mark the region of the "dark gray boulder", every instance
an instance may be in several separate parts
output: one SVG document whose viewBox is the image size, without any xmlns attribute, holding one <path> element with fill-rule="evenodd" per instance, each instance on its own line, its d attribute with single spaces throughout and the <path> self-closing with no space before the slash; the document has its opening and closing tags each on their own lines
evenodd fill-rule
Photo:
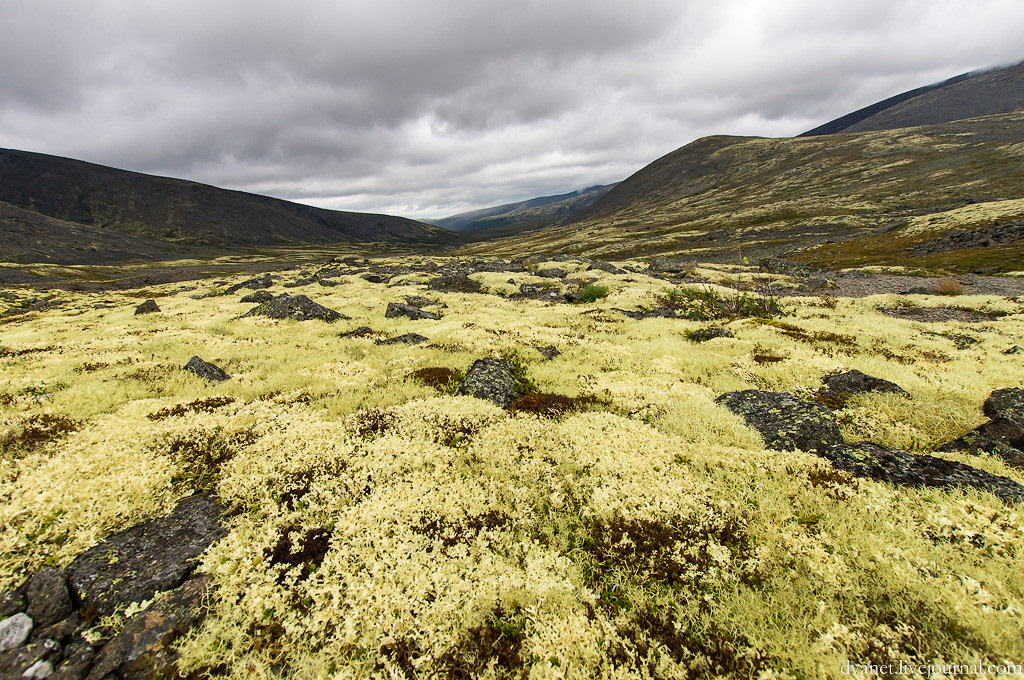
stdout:
<svg viewBox="0 0 1024 680">
<path fill-rule="evenodd" d="M 136 307 L 134 314 L 136 315 L 140 315 L 152 313 L 156 313 L 161 311 L 159 307 L 154 299 L 147 299 L 146 301 Z"/>
<path fill-rule="evenodd" d="M 60 657 L 62 650 L 59 644 L 51 640 L 47 640 L 42 642 L 25 645 L 0 654 L 0 679 L 9 680 L 28 678 L 44 678 L 53 676 L 54 664 Z"/>
<path fill-rule="evenodd" d="M 818 454 L 837 467 L 856 476 L 899 485 L 945 488 L 968 487 L 991 493 L 1007 502 L 1024 502 L 1024 486 L 1010 479 L 985 472 L 964 464 L 932 456 L 915 454 L 867 442 L 855 444 L 837 444 Z"/>
<path fill-rule="evenodd" d="M 519 291 L 509 296 L 509 300 L 518 300 L 529 299 L 556 302 L 560 302 L 564 301 L 564 295 L 561 290 L 557 285 L 548 285 L 524 283 L 519 285 Z"/>
<path fill-rule="evenodd" d="M 314 280 L 310 278 L 300 278 L 293 281 L 284 283 L 282 287 L 289 288 L 294 288 L 306 286 L 314 284 Z"/>
<path fill-rule="evenodd" d="M 220 507 L 210 495 L 197 495 L 181 500 L 171 514 L 144 522 L 110 537 L 81 554 L 66 571 L 73 593 L 86 615 L 109 615 L 119 607 L 151 598 L 155 592 L 176 588 L 192 573 L 199 557 L 209 545 L 224 534 L 220 521 Z"/>
<path fill-rule="evenodd" d="M 443 292 L 468 293 L 479 293 L 482 289 L 482 285 L 478 282 L 464 275 L 446 275 L 435 278 L 429 281 L 427 285 L 427 289 Z"/>
<path fill-rule="evenodd" d="M 53 568 L 43 568 L 36 572 L 29 580 L 26 587 L 27 608 L 26 612 L 32 619 L 36 627 L 48 627 L 68 617 L 72 612 L 72 602 L 63 571 Z"/>
<path fill-rule="evenodd" d="M 717 338 L 735 338 L 734 334 L 727 329 L 718 327 L 711 327 L 700 329 L 693 332 L 689 337 L 690 340 L 700 343 L 708 341 Z"/>
<path fill-rule="evenodd" d="M 27 602 L 23 592 L 15 591 L 0 593 L 0 620 L 4 619 L 16 613 L 24 611 L 27 606 Z"/>
<path fill-rule="evenodd" d="M 565 270 L 558 268 L 544 268 L 533 272 L 533 275 L 544 278 L 561 279 L 565 278 L 566 274 Z"/>
<path fill-rule="evenodd" d="M 273 300 L 275 296 L 271 291 L 263 289 L 265 290 L 258 290 L 245 296 L 240 299 L 240 303 L 264 303 Z"/>
<path fill-rule="evenodd" d="M 993 391 L 983 404 L 983 413 L 990 418 L 1002 417 L 1024 426 L 1024 389 L 1018 388 L 1006 388 Z"/>
<path fill-rule="evenodd" d="M 415 333 L 409 333 L 382 340 L 376 340 L 375 345 L 413 344 L 420 344 L 429 340 L 426 337 Z"/>
<path fill-rule="evenodd" d="M 230 375 L 215 365 L 204 360 L 197 356 L 193 356 L 182 369 L 196 375 L 211 382 L 218 382 L 229 379 Z"/>
<path fill-rule="evenodd" d="M 910 398 L 910 394 L 893 382 L 871 376 L 857 370 L 851 370 L 828 376 L 823 379 L 825 387 L 819 394 L 822 398 L 842 404 L 850 397 L 859 394 L 870 392 L 893 393 Z"/>
<path fill-rule="evenodd" d="M 695 267 L 693 263 L 679 259 L 664 257 L 656 257 L 650 263 L 647 270 L 651 273 L 660 274 L 684 274 L 693 271 Z"/>
<path fill-rule="evenodd" d="M 511 365 L 508 361 L 490 358 L 476 360 L 456 390 L 456 394 L 466 395 L 490 401 L 502 407 L 506 407 L 516 399 L 516 381 L 511 372 Z"/>
<path fill-rule="evenodd" d="M 253 278 L 231 286 L 225 290 L 225 295 L 232 294 L 244 288 L 253 289 L 263 289 L 271 287 L 273 283 L 271 276 L 268 273 L 262 276 Z"/>
<path fill-rule="evenodd" d="M 628 272 L 606 261 L 595 260 L 587 267 L 587 271 L 593 271 L 595 270 L 602 271 L 613 274 L 624 274 Z"/>
<path fill-rule="evenodd" d="M 392 302 L 388 304 L 385 314 L 385 318 L 407 317 L 411 319 L 419 319 L 438 320 L 441 318 L 437 315 L 407 304 Z"/>
<path fill-rule="evenodd" d="M 204 575 L 190 579 L 173 592 L 165 595 L 156 601 L 146 610 L 129 619 L 120 633 L 109 641 L 95 656 L 87 680 L 99 680 L 116 671 L 117 676 L 126 680 L 138 680 L 167 677 L 178 677 L 174 671 L 178 655 L 173 646 L 176 640 L 205 617 L 207 610 L 204 597 L 209 584 L 208 577 Z"/>
<path fill-rule="evenodd" d="M 1024 470 L 1024 428 L 1015 421 L 1000 416 L 992 419 L 970 432 L 938 448 L 940 452 L 962 451 L 971 455 L 993 455 L 1003 459 L 1007 465 Z"/>
<path fill-rule="evenodd" d="M 290 319 L 301 321 L 316 319 L 331 323 L 340 319 L 347 319 L 351 318 L 333 310 L 325 307 L 313 301 L 305 295 L 290 296 L 286 292 L 272 299 L 253 308 L 243 315 L 242 318 L 259 315 L 265 316 L 276 319 Z"/>
<path fill-rule="evenodd" d="M 368 282 L 373 283 L 383 283 L 385 279 L 382 275 L 374 273 L 364 273 L 360 277 Z"/>
<path fill-rule="evenodd" d="M 86 677 L 91 666 L 95 653 L 93 647 L 83 640 L 74 641 L 64 649 L 62 662 L 56 668 L 54 680 L 80 680 Z"/>
<path fill-rule="evenodd" d="M 754 390 L 747 390 L 722 394 L 714 401 L 743 417 L 747 425 L 758 431 L 764 439 L 766 446 L 778 450 L 790 450 L 799 449 L 804 451 L 821 452 L 834 445 L 843 443 L 843 439 L 832 412 L 819 404 L 801 399 L 787 393 L 777 393 Z"/>
</svg>

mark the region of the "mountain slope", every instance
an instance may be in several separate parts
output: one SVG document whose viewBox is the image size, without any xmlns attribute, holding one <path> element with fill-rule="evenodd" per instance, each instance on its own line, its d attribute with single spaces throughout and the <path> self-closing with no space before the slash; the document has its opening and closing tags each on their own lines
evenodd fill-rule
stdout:
<svg viewBox="0 0 1024 680">
<path fill-rule="evenodd" d="M 233 247 L 305 243 L 360 242 L 443 242 L 451 235 L 443 229 L 399 217 L 325 210 L 273 198 L 219 188 L 184 180 L 146 175 L 54 156 L 13 150 L 0 150 L 0 201 L 50 217 L 133 236 L 152 238 L 190 245 L 209 245 Z"/>
<path fill-rule="evenodd" d="M 939 124 L 963 119 L 1011 112 L 1024 109 L 1024 62 L 1013 66 L 996 70 L 964 74 L 939 83 L 908 91 L 841 117 L 800 135 L 809 136 L 850 132 L 860 132 Z"/>
<path fill-rule="evenodd" d="M 579 213 L 607 192 L 613 185 L 591 187 L 578 191 L 558 195 L 539 197 L 523 201 L 463 213 L 433 221 L 434 224 L 460 233 L 467 234 L 513 226 L 520 230 L 555 225 Z"/>
<path fill-rule="evenodd" d="M 701 139 L 655 161 L 615 187 L 568 224 L 489 244 L 500 252 L 563 252 L 609 257 L 679 254 L 710 260 L 725 260 L 790 252 L 829 242 L 864 237 L 874 230 L 896 228 L 915 217 L 985 203 L 1007 207 L 1003 202 L 1024 197 L 1024 111 L 932 126 L 885 131 L 785 139 L 714 137 Z M 1018 245 L 995 266 L 1013 268 L 1011 262 Z M 986 219 L 1015 218 L 995 210 Z"/>
</svg>

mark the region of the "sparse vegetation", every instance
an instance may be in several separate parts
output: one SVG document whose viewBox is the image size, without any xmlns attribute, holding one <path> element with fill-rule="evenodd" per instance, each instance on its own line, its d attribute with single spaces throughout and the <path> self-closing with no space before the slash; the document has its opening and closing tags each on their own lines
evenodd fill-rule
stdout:
<svg viewBox="0 0 1024 680">
<path fill-rule="evenodd" d="M 591 303 L 607 296 L 608 294 L 608 287 L 594 284 L 587 284 L 581 291 L 577 300 L 578 303 L 582 304 Z"/>
<path fill-rule="evenodd" d="M 963 295 L 966 291 L 964 285 L 955 279 L 950 277 L 940 279 L 936 282 L 933 288 L 933 292 L 938 295 L 949 296 L 956 296 Z"/>
</svg>

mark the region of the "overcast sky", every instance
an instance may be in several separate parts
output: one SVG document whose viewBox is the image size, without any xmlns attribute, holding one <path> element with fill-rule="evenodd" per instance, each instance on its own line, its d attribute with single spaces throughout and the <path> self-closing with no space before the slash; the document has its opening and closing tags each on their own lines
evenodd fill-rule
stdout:
<svg viewBox="0 0 1024 680">
<path fill-rule="evenodd" d="M 1020 0 L 557 0 L 288 0 L 0 0 L 0 146 L 56 154 L 127 169 L 184 178 L 338 209 L 381 212 L 426 218 L 621 180 L 652 160 L 706 134 L 789 136 L 894 94 L 968 71 L 1024 61 L 1024 3 Z"/>
</svg>

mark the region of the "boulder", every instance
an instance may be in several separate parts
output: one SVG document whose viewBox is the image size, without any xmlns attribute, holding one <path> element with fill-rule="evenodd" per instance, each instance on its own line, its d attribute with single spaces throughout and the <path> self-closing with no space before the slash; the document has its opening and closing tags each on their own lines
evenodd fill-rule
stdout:
<svg viewBox="0 0 1024 680">
<path fill-rule="evenodd" d="M 1002 458 L 1007 465 L 1024 470 L 1024 428 L 1015 421 L 1000 416 L 992 419 L 970 432 L 938 448 L 940 452 L 962 451 L 972 455 L 990 454 Z"/>
<path fill-rule="evenodd" d="M 186 364 L 183 369 L 211 382 L 217 382 L 229 379 L 230 375 L 215 365 L 204 360 L 197 356 L 193 356 Z"/>
<path fill-rule="evenodd" d="M 293 296 L 284 293 L 272 299 L 253 308 L 243 315 L 242 318 L 258 315 L 276 319 L 290 319 L 301 321 L 316 319 L 331 323 L 340 319 L 349 319 L 350 317 L 316 303 L 304 295 Z"/>
<path fill-rule="evenodd" d="M 547 361 L 554 359 L 556 357 L 561 355 L 561 353 L 554 345 L 550 345 L 546 346 L 536 346 L 534 347 L 543 357 Z"/>
<path fill-rule="evenodd" d="M 727 329 L 718 327 L 710 327 L 694 331 L 689 337 L 690 340 L 700 343 L 717 338 L 735 338 L 734 334 Z"/>
<path fill-rule="evenodd" d="M 490 401 L 502 407 L 506 407 L 516 399 L 516 381 L 511 372 L 511 365 L 508 361 L 490 358 L 476 360 L 456 390 L 456 394 L 466 395 Z"/>
<path fill-rule="evenodd" d="M 306 286 L 314 284 L 314 280 L 310 278 L 300 278 L 293 281 L 283 284 L 283 287 L 288 288 L 294 288 Z"/>
<path fill-rule="evenodd" d="M 716 398 L 715 402 L 723 405 L 744 418 L 746 424 L 761 433 L 767 447 L 779 450 L 790 450 L 799 449 L 804 451 L 821 452 L 844 441 L 832 412 L 819 404 L 804 400 L 787 393 L 777 393 L 754 390 L 726 393 Z"/>
<path fill-rule="evenodd" d="M 482 286 L 479 282 L 474 280 L 463 274 L 464 275 L 446 275 L 435 278 L 429 281 L 427 285 L 428 289 L 443 292 L 468 293 L 477 293 L 481 292 Z"/>
<path fill-rule="evenodd" d="M 648 267 L 648 272 L 659 274 L 683 274 L 693 271 L 694 264 L 680 259 L 664 257 L 657 257 L 652 260 Z"/>
<path fill-rule="evenodd" d="M 910 394 L 895 383 L 868 375 L 858 370 L 852 370 L 828 376 L 823 379 L 825 387 L 819 394 L 823 398 L 843 403 L 851 396 L 868 392 L 874 392 L 891 393 L 910 398 Z"/>
<path fill-rule="evenodd" d="M 52 676 L 54 669 L 53 664 L 60 656 L 62 651 L 59 644 L 51 640 L 47 640 L 43 642 L 24 645 L 0 654 L 0 678 L 6 679 L 37 678 L 46 678 Z"/>
<path fill-rule="evenodd" d="M 43 568 L 36 572 L 29 580 L 26 587 L 27 608 L 26 613 L 33 621 L 37 627 L 48 627 L 68 617 L 72 611 L 72 603 L 63 572 L 54 568 Z"/>
<path fill-rule="evenodd" d="M 426 337 L 415 333 L 409 333 L 382 340 L 376 340 L 375 345 L 413 344 L 420 344 L 429 340 Z"/>
<path fill-rule="evenodd" d="M 419 319 L 438 320 L 441 318 L 437 315 L 407 304 L 392 302 L 388 304 L 385 315 L 386 318 L 394 318 L 404 316 L 413 319 Z"/>
<path fill-rule="evenodd" d="M 341 338 L 355 338 L 366 337 L 374 334 L 374 332 L 369 326 L 362 326 L 350 331 L 344 333 L 339 336 Z"/>
<path fill-rule="evenodd" d="M 106 539 L 78 556 L 66 571 L 75 598 L 80 602 L 85 615 L 109 615 L 119 607 L 151 598 L 155 592 L 176 588 L 192 573 L 199 557 L 211 543 L 225 534 L 220 522 L 220 509 L 213 497 L 203 494 L 181 500 L 171 514 L 144 522 Z"/>
<path fill-rule="evenodd" d="M 544 278 L 562 279 L 565 278 L 566 274 L 565 270 L 558 268 L 545 268 L 537 270 L 533 274 L 536 276 Z"/>
<path fill-rule="evenodd" d="M 268 290 L 258 290 L 245 296 L 240 299 L 240 303 L 263 303 L 268 302 L 274 299 L 274 294 Z"/>
<path fill-rule="evenodd" d="M 587 271 L 591 271 L 598 270 L 613 274 L 626 274 L 626 271 L 606 261 L 595 260 L 587 267 Z"/>
<path fill-rule="evenodd" d="M 24 611 L 27 606 L 27 602 L 23 593 L 18 591 L 0 593 L 0 620 L 4 619 L 16 613 Z"/>
<path fill-rule="evenodd" d="M 1018 388 L 1006 388 L 993 391 L 983 404 L 983 413 L 990 418 L 1003 417 L 1024 426 L 1024 389 Z"/>
<path fill-rule="evenodd" d="M 151 678 L 176 677 L 175 664 L 179 655 L 172 645 L 180 636 L 202 620 L 207 612 L 204 597 L 208 584 L 208 577 L 204 575 L 190 579 L 173 592 L 163 596 L 144 611 L 137 614 L 127 621 L 122 631 L 108 642 L 95 656 L 87 680 L 99 680 L 116 671 L 118 677 L 128 680 L 142 680 Z"/>
<path fill-rule="evenodd" d="M 869 442 L 862 442 L 857 444 L 836 444 L 819 453 L 836 467 L 857 476 L 899 485 L 945 488 L 968 487 L 992 493 L 1007 502 L 1024 502 L 1024 487 L 1013 480 L 988 473 L 958 462 L 927 455 L 920 455 L 886 447 Z"/>
<path fill-rule="evenodd" d="M 271 276 L 268 273 L 262 276 L 253 278 L 231 286 L 223 293 L 226 295 L 232 294 L 243 288 L 254 289 L 260 289 L 269 288 L 273 283 Z"/>
<path fill-rule="evenodd" d="M 360 276 L 360 277 L 368 282 L 373 283 L 383 283 L 385 279 L 380 274 L 372 273 L 366 273 Z"/>
<path fill-rule="evenodd" d="M 160 312 L 161 311 L 154 299 L 147 299 L 146 301 L 136 307 L 134 314 L 137 315 Z"/>
</svg>

